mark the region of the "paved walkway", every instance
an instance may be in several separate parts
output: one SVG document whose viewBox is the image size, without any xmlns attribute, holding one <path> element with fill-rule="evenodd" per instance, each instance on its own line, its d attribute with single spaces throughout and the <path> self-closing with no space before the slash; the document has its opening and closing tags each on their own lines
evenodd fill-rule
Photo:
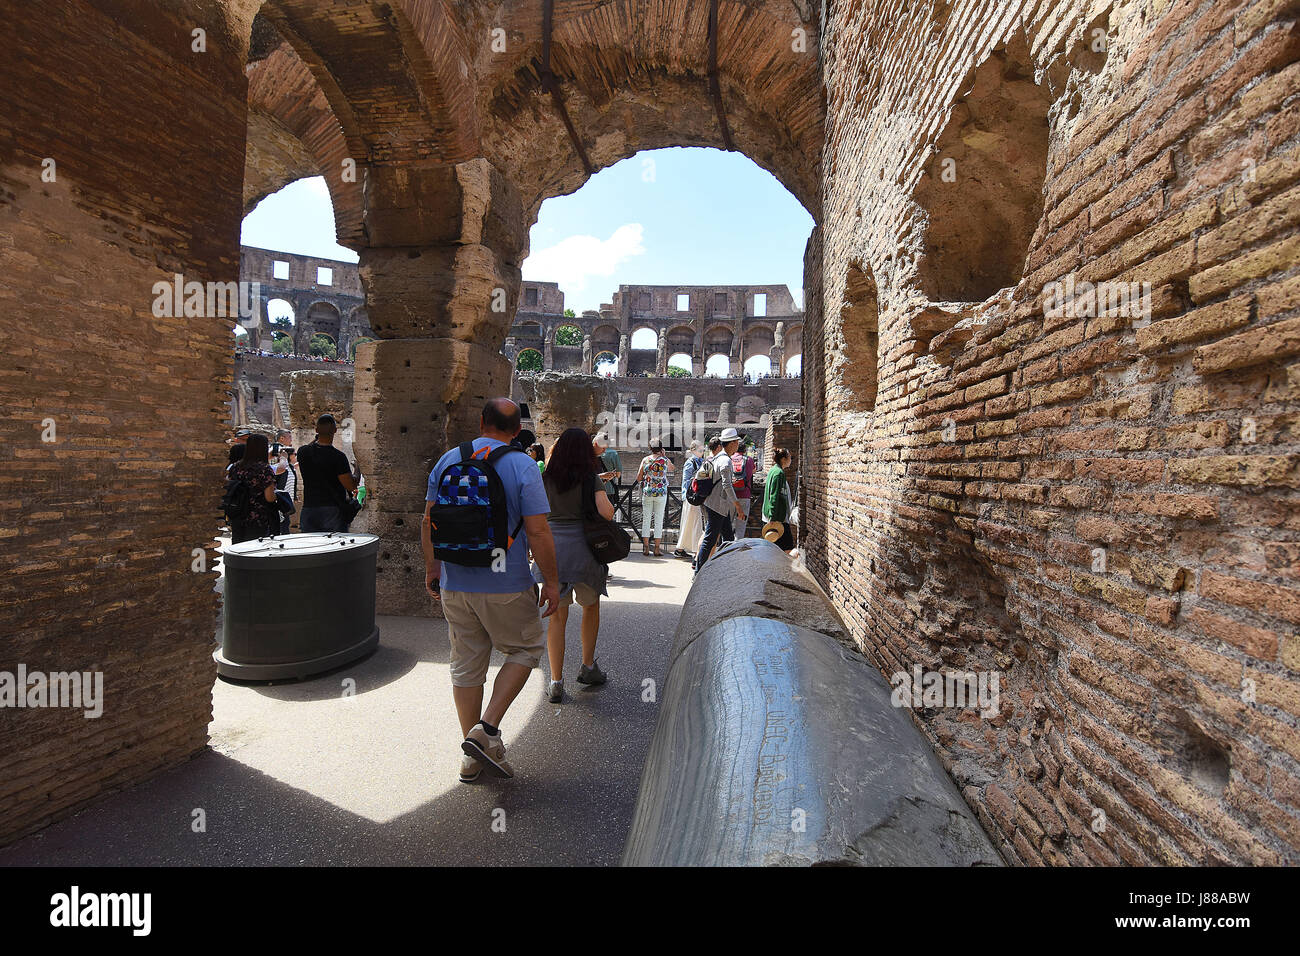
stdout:
<svg viewBox="0 0 1300 956">
<path fill-rule="evenodd" d="M 216 682 L 210 748 L 183 765 L 0 851 L 0 865 L 254 865 L 267 864 L 612 865 L 621 853 L 659 703 L 643 702 L 643 681 L 652 680 L 660 700 L 669 646 L 690 581 L 690 564 L 675 558 L 646 559 L 637 554 L 616 565 L 609 598 L 603 601 L 598 659 L 612 679 L 602 688 L 586 691 L 574 682 L 580 662 L 577 607 L 569 619 L 565 704 L 552 706 L 544 698 L 546 664 L 533 675 L 502 725 L 516 778 L 459 784 L 460 733 L 451 702 L 446 627 L 442 619 L 380 618 L 381 647 L 373 656 L 349 668 L 305 682 L 266 686 Z M 194 832 L 195 811 L 202 809 L 207 832 Z M 355 695 L 343 696 L 346 681 L 355 681 Z"/>
</svg>

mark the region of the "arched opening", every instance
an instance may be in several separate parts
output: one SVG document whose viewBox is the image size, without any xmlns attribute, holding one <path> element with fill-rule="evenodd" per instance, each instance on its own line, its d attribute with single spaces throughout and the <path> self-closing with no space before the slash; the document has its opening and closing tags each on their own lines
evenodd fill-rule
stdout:
<svg viewBox="0 0 1300 956">
<path fill-rule="evenodd" d="M 1017 37 L 980 63 L 958 88 L 964 92 L 953 106 L 913 197 L 926 214 L 924 251 L 917 265 L 919 287 L 931 301 L 981 302 L 1005 287 L 1017 285 L 1022 274 L 1027 250 L 1041 216 L 1049 137 L 1048 114 L 1053 102 L 1049 91 L 1035 82 L 1033 59 L 1022 37 Z"/>
<path fill-rule="evenodd" d="M 728 356 L 723 354 L 713 354 L 708 357 L 705 364 L 704 377 L 724 378 L 728 377 L 730 373 L 730 361 Z"/>
<path fill-rule="evenodd" d="M 747 359 L 743 368 L 745 376 L 749 381 L 754 382 L 771 375 L 772 367 L 770 357 L 766 355 L 755 355 Z"/>
<path fill-rule="evenodd" d="M 787 359 L 785 367 L 786 375 L 790 377 L 800 377 L 802 373 L 802 355 L 794 355 Z"/>
<path fill-rule="evenodd" d="M 772 363 L 771 359 L 775 345 L 775 335 L 773 329 L 764 327 L 759 327 L 750 330 L 745 334 L 744 341 L 745 368 L 748 373 L 752 360 L 760 356 L 767 359 L 766 374 L 770 374 L 772 369 Z"/>
<path fill-rule="evenodd" d="M 597 374 L 606 377 L 612 377 L 617 375 L 618 367 L 618 359 L 616 353 L 606 350 L 596 354 L 593 359 L 593 371 Z"/>
<path fill-rule="evenodd" d="M 328 332 L 316 331 L 311 334 L 309 345 L 309 356 L 334 360 L 338 357 L 337 341 Z"/>
<path fill-rule="evenodd" d="M 667 361 L 667 376 L 672 377 L 688 377 L 694 374 L 692 358 L 688 353 L 679 352 L 671 355 Z"/>
<path fill-rule="evenodd" d="M 878 294 L 875 281 L 863 265 L 854 265 L 849 268 L 845 281 L 845 305 L 841 313 L 837 334 L 828 342 L 843 358 L 835 364 L 835 376 L 844 387 L 846 397 L 851 397 L 853 410 L 872 410 L 876 406 L 878 387 L 879 313 Z"/>
<path fill-rule="evenodd" d="M 284 298 L 277 297 L 269 300 L 266 305 L 267 325 L 271 334 L 271 349 L 279 354 L 292 353 L 296 323 L 295 314 L 292 304 Z"/>
<path fill-rule="evenodd" d="M 643 327 L 634 330 L 629 338 L 629 350 L 627 360 L 627 374 L 631 376 L 650 376 L 655 374 L 657 370 L 658 348 L 659 335 L 653 328 Z"/>
<path fill-rule="evenodd" d="M 528 348 L 520 351 L 516 359 L 516 370 L 520 373 L 534 373 L 542 371 L 544 367 L 543 353 L 533 348 Z"/>
<path fill-rule="evenodd" d="M 582 330 L 577 324 L 567 323 L 557 327 L 554 336 L 554 344 L 558 346 L 573 347 L 582 345 L 583 335 Z"/>
</svg>

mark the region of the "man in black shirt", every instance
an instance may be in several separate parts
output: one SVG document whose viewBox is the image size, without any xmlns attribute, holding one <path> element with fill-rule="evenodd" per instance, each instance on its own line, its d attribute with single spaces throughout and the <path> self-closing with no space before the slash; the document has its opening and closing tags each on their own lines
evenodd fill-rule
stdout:
<svg viewBox="0 0 1300 956">
<path fill-rule="evenodd" d="M 326 413 L 318 419 L 316 426 L 316 439 L 310 444 L 298 449 L 297 458 L 303 484 L 303 505 L 300 516 L 300 532 L 324 532 L 343 531 L 343 507 L 349 494 L 356 489 L 357 484 L 346 456 L 332 445 L 337 428 L 335 419 Z"/>
</svg>

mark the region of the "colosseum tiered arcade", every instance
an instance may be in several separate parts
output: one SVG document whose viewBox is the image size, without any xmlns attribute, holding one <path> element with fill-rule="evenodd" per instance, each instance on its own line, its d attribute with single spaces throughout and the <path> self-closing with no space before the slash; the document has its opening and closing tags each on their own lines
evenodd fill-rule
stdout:
<svg viewBox="0 0 1300 956">
<path fill-rule="evenodd" d="M 0 839 L 12 839 L 203 749 L 211 712 L 214 575 L 193 553 L 214 543 L 213 480 L 221 472 L 232 365 L 229 317 L 156 314 L 153 287 L 174 277 L 218 283 L 238 278 L 240 218 L 256 199 L 304 175 L 326 177 L 339 241 L 358 252 L 367 316 L 378 339 L 357 349 L 357 453 L 377 488 L 368 526 L 384 538 L 381 590 L 390 609 L 423 609 L 416 529 L 428 461 L 473 428 L 484 398 L 508 389 L 512 364 L 500 353 L 519 303 L 520 267 L 540 204 L 640 150 L 684 144 L 734 149 L 774 173 L 815 219 L 804 265 L 802 508 L 807 558 L 856 642 L 885 673 L 946 667 L 1001 674 L 1001 706 L 992 718 L 940 707 L 911 713 L 1011 864 L 1300 863 L 1300 195 L 1300 10 L 1294 0 L 615 0 L 599 4 L 508 0 L 183 0 L 147 6 L 73 0 L 40 6 L 0 0 L 5 21 L 22 24 L 0 70 L 0 237 L 7 254 L 0 289 L 20 332 L 4 349 L 0 603 L 5 612 L 4 668 L 104 670 L 111 705 L 97 721 L 66 710 L 0 714 Z M 167 493 L 128 493 L 144 474 Z M 1140 307 L 1111 293 L 1137 285 Z"/>
<path fill-rule="evenodd" d="M 708 359 L 717 355 L 727 359 L 727 376 L 741 377 L 746 361 L 755 356 L 768 357 L 772 374 L 783 375 L 802 350 L 803 314 L 796 309 L 788 287 L 781 285 L 707 286 L 621 285 L 610 303 L 572 318 L 565 315 L 564 296 L 555 283 L 524 281 L 519 308 L 502 351 L 515 362 L 529 349 L 539 354 L 543 370 L 592 372 L 601 364 L 613 365 L 616 375 L 666 375 L 670 359 L 679 354 L 689 361 L 691 375 L 703 376 Z M 653 332 L 657 343 L 654 349 L 634 348 L 633 335 L 643 329 Z M 565 328 L 577 328 L 581 340 L 576 344 L 562 344 L 556 337 Z"/>
<path fill-rule="evenodd" d="M 356 344 L 373 338 L 364 307 L 364 294 L 355 263 L 240 246 L 240 281 L 257 284 L 259 291 L 255 313 L 239 323 L 249 332 L 250 348 L 271 350 L 276 336 L 270 320 L 269 308 L 273 300 L 282 300 L 292 312 L 292 352 L 307 356 L 312 337 L 317 334 L 329 336 L 341 357 L 350 357 Z"/>
</svg>

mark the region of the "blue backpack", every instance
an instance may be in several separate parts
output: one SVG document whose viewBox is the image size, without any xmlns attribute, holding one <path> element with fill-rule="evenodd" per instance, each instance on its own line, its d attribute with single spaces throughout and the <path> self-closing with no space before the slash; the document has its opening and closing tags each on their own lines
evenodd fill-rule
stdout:
<svg viewBox="0 0 1300 956">
<path fill-rule="evenodd" d="M 492 565 L 497 547 L 506 551 L 518 536 L 523 523 L 522 515 L 512 533 L 507 534 L 508 508 L 504 484 L 496 469 L 496 464 L 504 455 L 514 452 L 523 453 L 522 449 L 509 444 L 490 449 L 486 447 L 476 452 L 471 441 L 459 445 L 460 459 L 448 465 L 438 479 L 436 500 L 430 510 L 430 537 L 436 558 L 454 564 L 471 567 L 488 567 Z"/>
</svg>

